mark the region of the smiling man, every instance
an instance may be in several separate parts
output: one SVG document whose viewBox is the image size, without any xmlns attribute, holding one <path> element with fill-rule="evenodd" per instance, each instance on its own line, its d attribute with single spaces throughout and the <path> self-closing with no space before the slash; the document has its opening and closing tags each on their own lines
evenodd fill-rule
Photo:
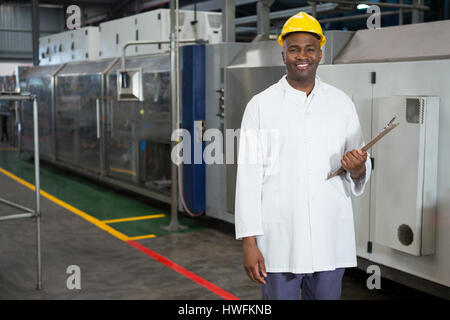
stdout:
<svg viewBox="0 0 450 320">
<path fill-rule="evenodd" d="M 262 299 L 299 299 L 301 290 L 302 299 L 340 299 L 342 279 L 345 268 L 356 266 L 356 256 L 353 214 L 350 192 L 357 196 L 361 194 L 370 177 L 371 165 L 367 152 L 360 150 L 364 143 L 356 110 L 352 100 L 342 91 L 321 81 L 316 73 L 322 54 L 321 48 L 326 42 L 319 21 L 304 12 L 300 12 L 286 21 L 277 42 L 283 47 L 282 58 L 286 68 L 286 74 L 280 81 L 252 98 L 246 108 L 242 120 L 238 159 L 235 212 L 236 239 L 243 239 L 244 267 L 251 280 L 262 284 Z M 273 153 L 275 148 L 277 153 L 277 170 L 268 170 L 267 155 Z M 246 132 L 277 131 L 277 144 L 265 135 L 246 135 Z M 327 176 L 342 165 L 346 173 L 327 180 Z M 254 163 L 249 160 L 254 157 L 249 149 L 257 150 L 259 162 Z"/>
</svg>

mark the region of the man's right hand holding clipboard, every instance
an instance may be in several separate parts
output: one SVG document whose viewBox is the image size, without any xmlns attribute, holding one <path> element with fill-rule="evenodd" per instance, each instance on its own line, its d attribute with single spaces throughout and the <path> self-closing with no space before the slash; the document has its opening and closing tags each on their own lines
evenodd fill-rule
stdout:
<svg viewBox="0 0 450 320">
<path fill-rule="evenodd" d="M 393 129 L 399 125 L 399 123 L 394 124 L 395 116 L 394 116 L 383 129 L 379 132 L 377 136 L 373 139 L 360 150 L 353 150 L 346 153 L 341 161 L 342 166 L 336 171 L 328 176 L 327 179 L 328 180 L 346 171 L 350 172 L 353 179 L 357 179 L 362 176 L 365 172 L 365 162 L 367 158 L 367 150 L 371 148 L 372 146 Z"/>
</svg>

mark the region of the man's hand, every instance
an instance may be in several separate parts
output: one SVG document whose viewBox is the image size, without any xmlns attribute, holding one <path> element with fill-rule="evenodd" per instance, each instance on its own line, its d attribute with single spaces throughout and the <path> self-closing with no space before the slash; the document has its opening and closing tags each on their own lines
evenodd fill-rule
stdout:
<svg viewBox="0 0 450 320">
<path fill-rule="evenodd" d="M 266 283 L 264 279 L 267 275 L 265 270 L 264 259 L 261 253 L 256 244 L 255 237 L 248 237 L 243 239 L 244 268 L 245 268 L 247 274 L 251 280 L 255 282 L 264 284 Z"/>
<path fill-rule="evenodd" d="M 362 150 L 351 150 L 345 154 L 341 162 L 342 166 L 346 171 L 350 172 L 352 179 L 357 179 L 365 174 L 365 164 L 367 157 L 366 151 Z"/>
</svg>

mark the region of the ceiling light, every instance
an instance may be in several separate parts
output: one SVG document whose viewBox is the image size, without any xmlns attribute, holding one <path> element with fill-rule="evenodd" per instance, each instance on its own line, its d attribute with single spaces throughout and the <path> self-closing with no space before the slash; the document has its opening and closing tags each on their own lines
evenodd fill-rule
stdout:
<svg viewBox="0 0 450 320">
<path fill-rule="evenodd" d="M 370 6 L 366 4 L 358 4 L 357 7 L 357 9 L 361 10 L 368 9 Z"/>
</svg>

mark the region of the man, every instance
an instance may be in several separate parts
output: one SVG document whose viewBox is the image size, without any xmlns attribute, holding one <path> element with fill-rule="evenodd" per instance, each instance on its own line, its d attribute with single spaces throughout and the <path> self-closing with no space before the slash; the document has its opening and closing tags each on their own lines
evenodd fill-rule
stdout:
<svg viewBox="0 0 450 320">
<path fill-rule="evenodd" d="M 371 164 L 366 152 L 359 149 L 364 145 L 359 121 L 353 101 L 340 90 L 321 81 L 315 74 L 322 56 L 321 47 L 326 41 L 318 21 L 303 11 L 286 21 L 278 41 L 283 48 L 282 57 L 287 73 L 280 81 L 252 98 L 245 110 L 242 121 L 239 145 L 235 211 L 236 239 L 243 239 L 244 267 L 251 280 L 262 284 L 262 299 L 299 299 L 301 289 L 303 299 L 340 299 L 342 278 L 345 268 L 356 266 L 356 255 L 353 216 L 349 187 L 354 195 L 361 195 L 370 176 Z M 327 176 L 342 165 L 347 172 L 328 180 Z M 263 132 L 276 132 L 277 140 L 266 134 L 250 134 L 251 131 Z M 270 163 L 268 155 L 276 152 L 277 158 Z M 249 161 L 257 150 L 258 161 Z"/>
</svg>

